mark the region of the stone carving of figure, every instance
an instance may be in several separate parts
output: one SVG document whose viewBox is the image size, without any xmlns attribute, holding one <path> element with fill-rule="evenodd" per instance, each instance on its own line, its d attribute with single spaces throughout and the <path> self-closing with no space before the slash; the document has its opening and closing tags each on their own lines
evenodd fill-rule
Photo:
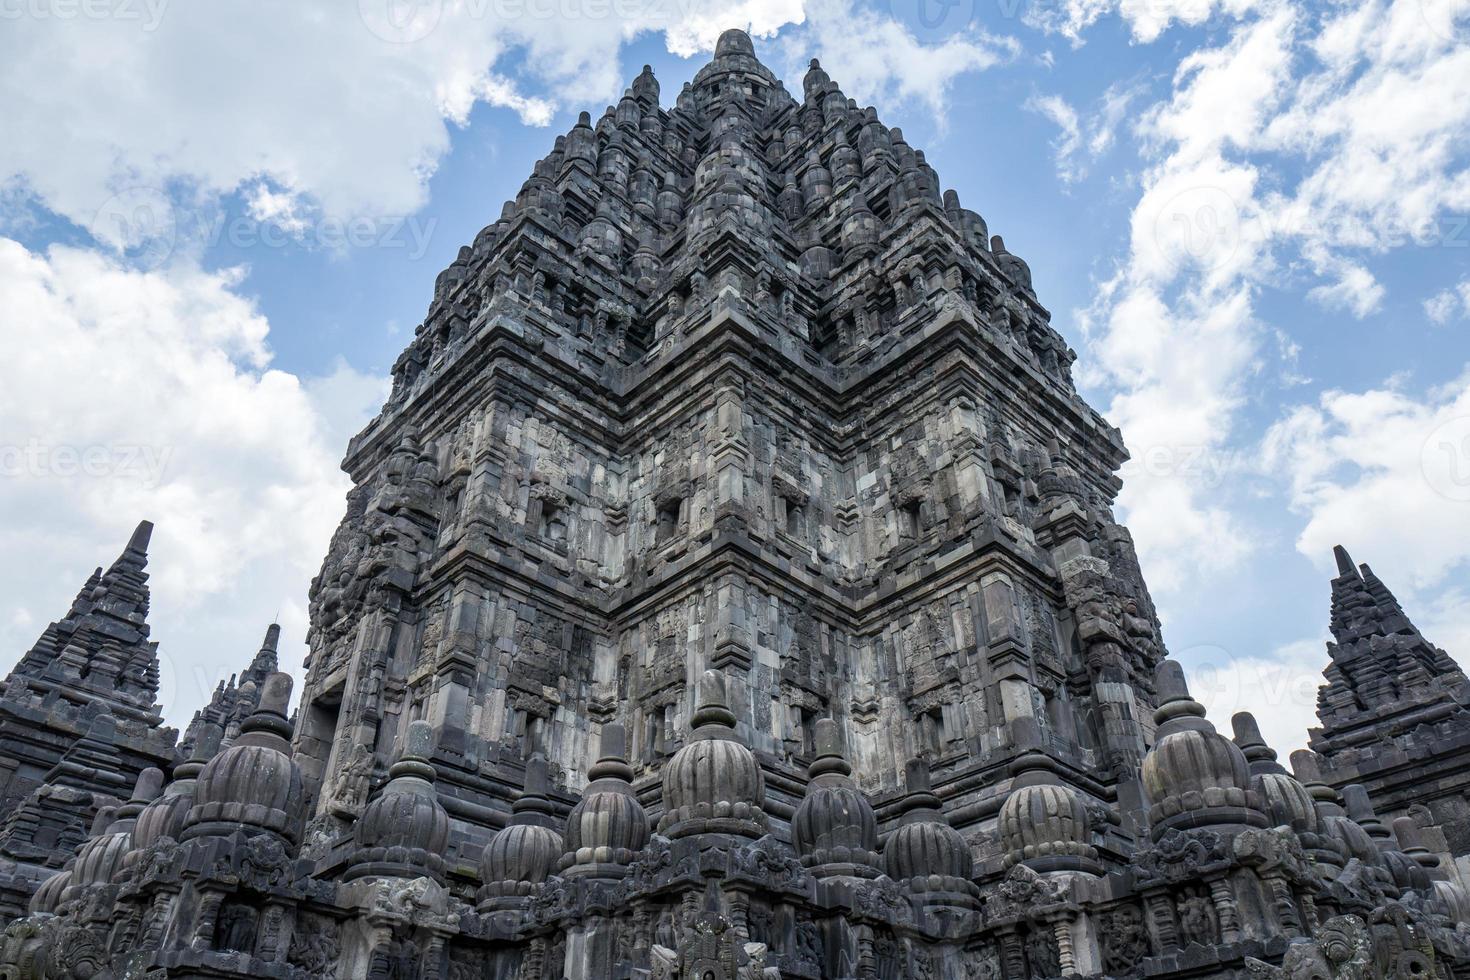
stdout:
<svg viewBox="0 0 1470 980">
<path fill-rule="evenodd" d="M 352 754 L 337 780 L 333 800 L 333 809 L 342 815 L 355 817 L 360 814 L 367 801 L 374 764 L 374 754 L 369 747 L 360 743 L 353 746 Z"/>
</svg>

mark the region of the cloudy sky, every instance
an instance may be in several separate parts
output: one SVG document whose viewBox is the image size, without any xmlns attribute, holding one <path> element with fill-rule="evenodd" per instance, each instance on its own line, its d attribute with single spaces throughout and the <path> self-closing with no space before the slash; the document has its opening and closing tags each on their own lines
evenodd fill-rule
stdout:
<svg viewBox="0 0 1470 980">
<path fill-rule="evenodd" d="M 154 519 L 152 625 L 162 648 L 169 718 L 182 723 L 219 679 L 246 662 L 273 617 L 284 624 L 287 665 L 300 665 L 307 587 L 344 505 L 339 460 L 349 435 L 377 410 L 390 366 L 424 312 L 436 272 L 490 220 L 580 109 L 601 111 L 645 62 L 654 65 L 667 103 L 729 25 L 752 29 L 760 55 L 794 90 L 813 55 L 860 104 L 874 104 L 1032 267 L 1039 294 L 1076 350 L 1083 393 L 1122 429 L 1133 453 L 1119 510 L 1133 530 L 1174 651 L 1220 723 L 1239 705 L 1254 705 L 1279 750 L 1302 743 L 1324 654 L 1331 545 L 1341 542 L 1389 582 L 1428 637 L 1460 656 L 1470 650 L 1470 77 L 1470 0 L 598 0 L 0 0 L 0 335 L 0 662 L 19 657 L 97 563 L 112 560 L 139 518 Z"/>
</svg>

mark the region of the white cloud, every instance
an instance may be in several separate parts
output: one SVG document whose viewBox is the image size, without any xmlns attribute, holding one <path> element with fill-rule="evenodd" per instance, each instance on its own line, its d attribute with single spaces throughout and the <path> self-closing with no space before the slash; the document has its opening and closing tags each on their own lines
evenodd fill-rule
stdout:
<svg viewBox="0 0 1470 980">
<path fill-rule="evenodd" d="M 1205 23 L 1219 13 L 1236 18 L 1243 16 L 1260 5 L 1259 0 L 1063 0 L 1059 3 L 1040 3 L 1028 5 L 1025 14 L 1027 23 L 1044 30 L 1059 33 L 1080 45 L 1085 30 L 1103 17 L 1116 15 L 1126 22 L 1135 41 L 1147 43 L 1154 41 L 1173 24 L 1198 25 Z"/>
<path fill-rule="evenodd" d="M 743 24 L 765 33 L 802 18 L 801 0 L 743 0 L 698 4 L 561 5 L 532 4 L 522 0 L 432 0 L 408 5 L 394 0 L 309 4 L 280 0 L 223 0 L 203 4 L 150 0 L 150 4 L 90 4 L 99 14 L 60 19 L 46 3 L 27 6 L 0 31 L 0 99 L 6 106 L 6 138 L 0 142 L 0 185 L 22 186 L 56 212 L 88 228 L 114 195 L 138 188 L 206 201 L 267 178 L 270 193 L 252 198 L 254 207 L 290 215 L 302 206 L 278 198 L 299 195 L 334 216 L 410 214 L 424 204 L 426 181 L 450 145 L 450 123 L 462 123 L 477 102 L 507 107 L 535 126 L 548 122 L 553 105 L 603 104 L 627 83 L 617 58 L 622 44 L 643 32 L 664 31 L 673 50 L 710 49 L 720 28 Z M 495 68 L 512 53 L 522 58 L 515 82 Z M 618 11 L 625 16 L 568 15 L 580 10 Z"/>
<path fill-rule="evenodd" d="M 1117 84 L 1110 87 L 1098 101 L 1095 109 L 1083 119 L 1064 98 L 1055 95 L 1033 96 L 1024 107 L 1043 116 L 1057 125 L 1059 132 L 1052 143 L 1059 178 L 1066 184 L 1073 183 L 1085 177 L 1091 164 L 1112 146 L 1117 130 L 1129 108 L 1142 93 L 1141 87 Z"/>
<path fill-rule="evenodd" d="M 1018 57 L 1021 45 L 1014 38 L 997 36 L 974 28 L 960 29 L 930 44 L 918 39 L 907 26 L 892 17 L 858 5 L 854 0 L 808 0 L 805 7 L 806 27 L 786 40 L 787 60 L 791 67 L 788 77 L 799 81 L 800 68 L 808 58 L 817 57 L 830 76 L 842 86 L 844 93 L 861 105 L 915 102 L 932 111 L 941 125 L 945 122 L 943 114 L 954 81 L 963 74 L 985 70 Z"/>
<path fill-rule="evenodd" d="M 1185 667 L 1191 694 L 1206 707 L 1211 722 L 1224 734 L 1232 734 L 1232 717 L 1239 711 L 1250 711 L 1256 719 L 1266 742 L 1275 750 L 1284 765 L 1290 752 L 1306 747 L 1307 729 L 1318 724 L 1315 711 L 1317 690 L 1324 680 L 1321 672 L 1328 662 L 1325 635 L 1282 645 L 1265 656 L 1245 655 L 1214 646 L 1197 647 L 1173 653 Z"/>
<path fill-rule="evenodd" d="M 1423 306 L 1426 316 L 1437 325 L 1443 326 L 1452 320 L 1470 317 L 1470 278 L 1462 280 L 1454 286 L 1442 290 L 1423 302 Z"/>
<path fill-rule="evenodd" d="M 1430 27 L 1419 0 L 1371 0 L 1315 15 L 1274 0 L 1229 11 L 1240 19 L 1222 45 L 1191 51 L 1180 60 L 1171 97 L 1143 113 L 1137 128 L 1146 162 L 1127 255 L 1100 287 L 1082 319 L 1091 351 L 1081 379 L 1113 394 L 1106 414 L 1120 427 L 1133 452 L 1120 502 L 1143 556 L 1157 590 L 1180 590 L 1200 573 L 1220 573 L 1250 553 L 1241 517 L 1226 492 L 1142 459 L 1200 449 L 1227 468 L 1254 451 L 1255 434 L 1241 424 L 1244 410 L 1265 383 L 1298 385 L 1297 344 L 1287 325 L 1264 322 L 1258 308 L 1261 291 L 1289 285 L 1322 306 L 1363 318 L 1381 309 L 1387 291 L 1372 270 L 1372 258 L 1392 249 L 1450 244 L 1440 224 L 1470 203 L 1470 50 Z M 1450 315 L 1451 299 L 1435 298 L 1425 308 L 1430 315 Z M 1165 6 L 1155 22 L 1191 18 Z M 1464 13 L 1470 0 L 1448 0 Z"/>
<path fill-rule="evenodd" d="M 1435 597 L 1450 576 L 1470 559 L 1470 377 L 1470 368 L 1457 380 L 1416 397 L 1395 383 L 1361 392 L 1327 391 L 1315 405 L 1299 407 L 1271 428 L 1263 444 L 1263 464 L 1268 471 L 1280 473 L 1288 484 L 1291 504 L 1305 516 L 1307 522 L 1296 543 L 1299 551 L 1327 570 L 1332 546 L 1341 543 L 1359 558 L 1368 560 L 1390 586 L 1428 603 L 1447 603 L 1446 596 Z M 1440 618 L 1451 616 L 1447 605 Z"/>
<path fill-rule="evenodd" d="M 237 292 L 239 272 L 210 273 L 182 263 L 154 273 L 128 269 L 96 252 L 58 247 L 40 255 L 0 238 L 0 294 L 7 296 L 7 355 L 0 384 L 0 416 L 7 420 L 0 450 L 0 511 L 25 517 L 0 527 L 0 551 L 28 558 L 0 569 L 4 650 L 15 656 L 33 644 L 40 624 L 60 616 L 91 568 L 115 558 L 138 519 L 154 518 L 152 623 L 165 669 L 164 703 L 174 721 L 185 720 L 219 679 L 245 664 L 266 624 L 278 613 L 291 645 L 283 660 L 298 666 L 307 623 L 304 596 L 341 514 L 347 482 L 336 465 L 347 438 L 381 404 L 386 384 L 339 364 L 330 376 L 309 382 L 270 367 L 267 321 Z"/>
</svg>

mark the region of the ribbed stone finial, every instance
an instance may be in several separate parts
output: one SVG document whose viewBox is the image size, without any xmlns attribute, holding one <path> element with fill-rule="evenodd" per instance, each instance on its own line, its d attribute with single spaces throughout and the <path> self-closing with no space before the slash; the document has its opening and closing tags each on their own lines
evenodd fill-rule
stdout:
<svg viewBox="0 0 1470 980">
<path fill-rule="evenodd" d="M 1360 784 L 1349 784 L 1342 789 L 1343 800 L 1349 817 L 1363 828 L 1380 848 L 1391 842 L 1392 833 L 1377 814 L 1366 788 Z"/>
<path fill-rule="evenodd" d="M 844 756 L 840 729 L 836 721 L 828 717 L 816 720 L 813 737 L 815 757 L 809 768 L 809 778 L 834 773 L 849 777 L 853 769 Z"/>
<path fill-rule="evenodd" d="M 706 670 L 699 683 L 699 702 L 691 720 L 695 727 L 687 744 L 678 750 L 665 766 L 662 779 L 665 813 L 660 822 L 660 831 L 673 839 L 694 834 L 718 833 L 757 838 L 766 833 L 767 821 L 763 808 L 765 796 L 764 774 L 750 749 L 742 742 L 734 727 L 736 719 L 727 704 L 724 674 L 715 670 Z"/>
<path fill-rule="evenodd" d="M 1401 851 L 1426 869 L 1434 869 L 1440 866 L 1440 858 L 1428 849 L 1422 829 L 1412 817 L 1402 816 L 1392 820 L 1392 830 Z"/>
<path fill-rule="evenodd" d="M 1277 761 L 1277 753 L 1265 741 L 1256 718 L 1253 714 L 1246 710 L 1235 714 L 1232 718 L 1234 741 L 1246 757 L 1253 775 L 1269 773 L 1285 774 L 1286 770 Z"/>
<path fill-rule="evenodd" d="M 599 744 L 600 757 L 588 770 L 588 777 L 591 782 L 609 778 L 619 779 L 630 782 L 633 776 L 633 771 L 626 761 L 626 751 L 627 739 L 625 727 L 617 723 L 609 723 L 602 727 Z"/>
<path fill-rule="evenodd" d="M 1340 545 L 1336 545 L 1333 549 L 1334 557 L 1340 578 L 1346 576 L 1359 577 L 1359 573 L 1357 568 L 1346 549 Z"/>
<path fill-rule="evenodd" d="M 601 758 L 588 770 L 589 784 L 581 799 L 572 809 L 567 818 L 564 853 L 558 865 L 565 874 L 615 879 L 623 876 L 635 853 L 647 843 L 649 836 L 648 818 L 631 786 L 632 770 L 625 760 L 626 734 L 622 724 L 608 723 L 602 727 L 600 739 Z"/>
<path fill-rule="evenodd" d="M 449 820 L 434 787 L 436 773 L 429 760 L 436 746 L 436 734 L 430 722 L 420 720 L 410 723 L 401 741 L 398 757 L 389 770 L 389 781 L 365 808 L 353 826 L 353 838 L 357 847 L 345 876 L 351 878 L 374 875 L 409 878 L 424 875 L 442 881 L 445 866 L 443 856 L 449 833 Z"/>
<path fill-rule="evenodd" d="M 1156 840 L 1175 826 L 1265 827 L 1269 824 L 1257 791 L 1253 788 L 1251 771 L 1241 747 L 1219 733 L 1206 718 L 1203 705 L 1191 698 L 1181 664 L 1171 659 L 1163 659 L 1156 668 L 1155 685 L 1157 699 L 1155 744 L 1142 761 L 1141 774 L 1150 803 L 1151 834 Z"/>
<path fill-rule="evenodd" d="M 526 763 L 523 791 L 512 807 L 512 815 L 505 828 L 495 835 L 483 851 L 481 863 L 482 888 L 478 897 L 481 911 L 490 911 L 523 906 L 552 872 L 565 850 L 564 840 L 558 832 L 551 804 L 547 796 L 549 789 L 548 766 L 546 758 L 537 752 Z"/>
<path fill-rule="evenodd" d="M 872 878 L 881 874 L 882 866 L 878 853 L 877 822 L 872 806 L 850 777 L 852 769 L 842 754 L 840 730 L 834 719 L 824 718 L 817 721 L 814 734 L 816 757 L 808 768 L 808 784 L 803 800 L 796 810 L 791 823 L 793 845 L 802 863 L 819 878 L 838 877 Z"/>
<path fill-rule="evenodd" d="M 905 764 L 905 786 L 910 794 L 931 795 L 932 777 L 928 762 L 921 757 L 915 757 L 907 760 Z"/>
<path fill-rule="evenodd" d="M 283 672 L 273 672 L 264 679 L 258 709 L 241 724 L 240 735 L 231 746 L 213 757 L 200 773 L 196 782 L 195 797 L 183 833 L 183 840 L 203 836 L 228 836 L 240 829 L 250 833 L 273 833 L 294 844 L 301 830 L 303 785 L 300 769 L 292 757 L 291 728 L 285 716 L 291 693 L 292 678 Z"/>
<path fill-rule="evenodd" d="M 1325 784 L 1321 770 L 1319 757 L 1313 751 L 1306 749 L 1292 751 L 1289 757 L 1293 773 L 1311 791 L 1318 802 L 1337 802 L 1337 793 Z M 1319 788 L 1325 790 L 1325 793 L 1319 792 Z"/>
<path fill-rule="evenodd" d="M 289 704 L 293 686 L 293 680 L 289 674 L 278 671 L 267 675 L 261 689 L 259 702 L 257 710 L 262 713 L 278 715 L 283 718 L 287 717 Z"/>
<path fill-rule="evenodd" d="M 975 903 L 976 887 L 970 879 L 973 872 L 973 858 L 967 842 L 946 820 L 938 798 L 933 792 L 928 762 L 922 758 L 912 758 L 905 763 L 905 776 L 908 794 L 901 804 L 902 815 L 899 826 L 893 831 L 884 847 L 883 858 L 887 873 L 909 891 L 921 895 L 926 904 L 968 907 Z"/>
<path fill-rule="evenodd" d="M 717 670 L 706 670 L 701 677 L 699 684 L 699 702 L 691 718 L 693 726 L 697 729 L 709 727 L 733 729 L 737 720 L 728 705 L 724 675 Z"/>
<path fill-rule="evenodd" d="M 98 810 L 94 817 L 90 830 L 90 836 L 96 837 L 106 833 L 113 823 L 116 817 L 118 808 L 114 806 L 104 806 Z"/>
</svg>

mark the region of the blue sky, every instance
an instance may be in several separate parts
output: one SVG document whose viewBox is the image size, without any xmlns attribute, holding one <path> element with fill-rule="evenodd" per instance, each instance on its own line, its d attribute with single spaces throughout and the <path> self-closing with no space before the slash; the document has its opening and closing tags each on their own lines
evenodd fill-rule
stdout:
<svg viewBox="0 0 1470 980">
<path fill-rule="evenodd" d="M 1032 268 L 1039 295 L 1075 349 L 1081 390 L 1122 429 L 1133 453 L 1118 511 L 1134 531 L 1171 648 L 1187 665 L 1218 723 L 1248 704 L 1281 750 L 1302 744 L 1324 651 L 1331 544 L 1342 543 L 1386 578 L 1428 636 L 1457 656 L 1470 645 L 1470 342 L 1470 0 L 946 0 L 702 0 L 364 0 L 354 5 L 234 0 L 191 6 L 164 0 L 24 0 L 0 8 L 0 87 L 8 117 L 0 161 L 0 319 L 9 359 L 0 363 L 0 548 L 14 560 L 0 573 L 0 640 L 14 659 L 65 605 L 92 565 L 112 558 L 139 517 L 155 519 L 153 624 L 163 652 L 170 719 L 184 721 L 218 679 L 245 663 L 270 619 L 284 623 L 288 664 L 300 664 L 306 588 L 341 512 L 346 481 L 335 469 L 348 436 L 377 410 L 389 368 L 424 312 L 435 275 L 498 211 L 578 111 L 608 105 L 646 62 L 654 67 L 668 105 L 728 25 L 753 29 L 759 55 L 796 91 L 813 55 L 852 98 L 875 106 Z"/>
</svg>

